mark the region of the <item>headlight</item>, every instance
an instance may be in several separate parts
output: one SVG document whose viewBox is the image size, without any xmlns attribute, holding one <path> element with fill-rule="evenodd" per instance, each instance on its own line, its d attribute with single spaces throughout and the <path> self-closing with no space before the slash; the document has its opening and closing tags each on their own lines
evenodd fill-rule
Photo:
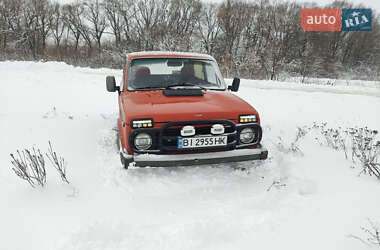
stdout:
<svg viewBox="0 0 380 250">
<path fill-rule="evenodd" d="M 153 127 L 153 120 L 151 119 L 143 119 L 141 120 L 132 120 L 131 126 L 133 127 L 131 128 L 149 128 Z"/>
<path fill-rule="evenodd" d="M 254 139 L 255 135 L 255 134 L 252 128 L 245 128 L 241 130 L 240 135 L 240 142 L 245 144 L 252 143 Z"/>
<path fill-rule="evenodd" d="M 257 118 L 256 115 L 240 115 L 239 118 L 239 122 L 242 123 L 250 123 L 257 122 Z"/>
<path fill-rule="evenodd" d="M 152 138 L 149 134 L 145 133 L 140 133 L 135 137 L 134 142 L 135 147 L 139 150 L 145 150 L 149 149 L 152 145 Z"/>
</svg>

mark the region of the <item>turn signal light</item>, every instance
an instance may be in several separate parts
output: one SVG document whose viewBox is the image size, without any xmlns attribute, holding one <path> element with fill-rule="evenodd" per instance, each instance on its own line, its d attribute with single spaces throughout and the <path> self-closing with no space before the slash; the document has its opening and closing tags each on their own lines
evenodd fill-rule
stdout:
<svg viewBox="0 0 380 250">
<path fill-rule="evenodd" d="M 151 119 L 145 119 L 141 120 L 133 120 L 131 124 L 132 128 L 149 128 L 153 127 L 153 120 Z"/>
<path fill-rule="evenodd" d="M 256 115 L 240 115 L 239 118 L 239 122 L 242 123 L 252 123 L 257 122 L 257 118 Z"/>
</svg>

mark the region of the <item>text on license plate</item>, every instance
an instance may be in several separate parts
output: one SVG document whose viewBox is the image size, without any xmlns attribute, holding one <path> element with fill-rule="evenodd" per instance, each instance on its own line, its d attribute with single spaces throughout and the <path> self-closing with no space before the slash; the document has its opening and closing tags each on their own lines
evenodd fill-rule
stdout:
<svg viewBox="0 0 380 250">
<path fill-rule="evenodd" d="M 178 148 L 190 148 L 205 147 L 220 146 L 227 145 L 227 136 L 213 136 L 209 137 L 200 137 L 188 138 L 178 137 Z"/>
</svg>

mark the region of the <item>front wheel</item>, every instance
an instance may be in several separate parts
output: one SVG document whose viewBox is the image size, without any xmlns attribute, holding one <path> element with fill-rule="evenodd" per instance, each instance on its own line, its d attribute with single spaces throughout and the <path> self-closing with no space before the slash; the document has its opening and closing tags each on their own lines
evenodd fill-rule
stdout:
<svg viewBox="0 0 380 250">
<path fill-rule="evenodd" d="M 117 145 L 120 152 L 119 155 L 120 153 L 120 158 L 122 166 L 126 169 L 128 169 L 129 165 L 129 164 L 133 162 L 133 159 L 131 158 L 125 158 L 122 153 L 121 150 L 121 143 L 119 134 L 117 134 Z"/>
<path fill-rule="evenodd" d="M 129 164 L 133 162 L 133 159 L 128 159 L 124 157 L 122 153 L 120 153 L 120 157 L 122 165 L 125 169 L 128 169 L 129 165 Z"/>
</svg>

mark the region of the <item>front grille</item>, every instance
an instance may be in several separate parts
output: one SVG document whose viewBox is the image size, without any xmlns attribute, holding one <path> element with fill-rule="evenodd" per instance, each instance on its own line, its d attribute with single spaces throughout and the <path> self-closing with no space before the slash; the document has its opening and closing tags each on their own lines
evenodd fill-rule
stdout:
<svg viewBox="0 0 380 250">
<path fill-rule="evenodd" d="M 219 149 L 223 148 L 228 149 L 232 147 L 232 145 L 236 144 L 236 128 L 235 124 L 231 121 L 227 120 L 212 120 L 208 121 L 197 121 L 175 122 L 169 123 L 162 127 L 160 136 L 161 144 L 162 149 L 167 152 L 180 151 L 196 151 L 200 152 L 205 151 L 212 149 Z M 225 127 L 225 131 L 224 135 L 227 135 L 227 146 L 205 147 L 204 149 L 200 148 L 192 149 L 178 149 L 178 137 L 181 136 L 180 132 L 182 128 L 187 125 L 191 125 L 195 127 L 196 132 L 195 136 L 204 135 L 208 135 L 212 136 L 211 131 L 211 127 L 215 124 L 221 124 Z"/>
<path fill-rule="evenodd" d="M 211 125 L 195 126 L 196 134 L 197 135 L 211 135 L 211 128 L 213 124 L 209 124 Z M 181 134 L 180 132 L 182 128 L 182 126 L 180 127 L 171 127 L 165 130 L 164 135 L 167 136 L 181 136 Z M 235 129 L 232 126 L 228 125 L 224 125 L 225 131 L 225 133 L 233 133 Z"/>
<path fill-rule="evenodd" d="M 257 124 L 243 124 L 235 125 L 231 120 L 211 120 L 207 121 L 196 121 L 172 122 L 166 123 L 162 128 L 142 128 L 133 130 L 129 137 L 129 142 L 134 152 L 141 153 L 169 154 L 172 153 L 192 153 L 216 151 L 231 150 L 237 148 L 245 147 L 254 145 L 260 142 L 261 138 L 261 127 Z M 215 124 L 222 124 L 225 129 L 225 133 L 222 135 L 227 135 L 227 145 L 223 146 L 219 146 L 199 148 L 192 148 L 178 149 L 178 137 L 181 136 L 180 132 L 183 126 L 191 125 L 195 127 L 196 132 L 195 136 L 213 136 L 211 133 L 211 127 Z M 150 150 L 138 151 L 134 146 L 134 138 L 139 132 L 143 132 L 151 134 L 153 139 L 153 144 Z M 256 136 L 254 143 L 250 144 L 240 144 L 238 135 L 243 128 L 248 126 L 254 128 Z"/>
</svg>

